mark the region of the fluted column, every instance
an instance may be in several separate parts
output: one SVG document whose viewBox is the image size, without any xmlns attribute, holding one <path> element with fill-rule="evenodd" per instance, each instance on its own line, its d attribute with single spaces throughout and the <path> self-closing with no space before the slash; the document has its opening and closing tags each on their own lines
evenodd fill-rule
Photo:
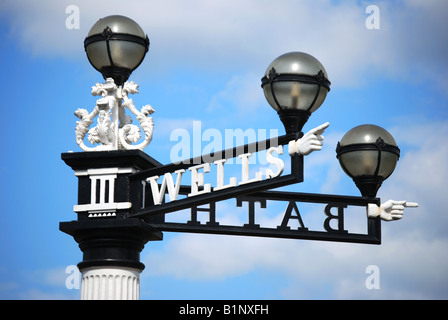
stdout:
<svg viewBox="0 0 448 320">
<path fill-rule="evenodd" d="M 91 267 L 83 270 L 82 273 L 81 300 L 139 300 L 139 282 L 140 270 L 138 269 L 121 267 L 122 268 L 112 267 Z"/>
</svg>

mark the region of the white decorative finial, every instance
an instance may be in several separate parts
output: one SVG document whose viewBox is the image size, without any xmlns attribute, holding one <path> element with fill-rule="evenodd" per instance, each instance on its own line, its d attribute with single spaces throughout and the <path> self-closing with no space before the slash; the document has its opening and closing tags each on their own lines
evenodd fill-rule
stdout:
<svg viewBox="0 0 448 320">
<path fill-rule="evenodd" d="M 90 113 L 85 109 L 79 109 L 75 111 L 75 115 L 81 120 L 77 122 L 76 131 L 76 141 L 83 151 L 129 150 L 139 149 L 142 150 L 151 143 L 154 125 L 152 117 L 148 117 L 155 111 L 152 107 L 148 105 L 144 106 L 140 112 L 136 109 L 132 100 L 128 98 L 128 94 L 138 93 L 138 85 L 133 82 L 126 82 L 123 86 L 117 87 L 112 79 L 108 78 L 105 83 L 99 84 L 98 82 L 92 89 L 92 95 L 102 97 L 97 102 L 94 110 Z M 144 141 L 136 145 L 131 144 L 137 142 L 141 139 L 140 128 L 132 123 L 131 117 L 125 114 L 125 108 L 129 109 L 136 117 L 145 134 Z M 88 133 L 87 139 L 92 145 L 100 143 L 100 145 L 95 147 L 89 147 L 84 144 L 84 137 Z M 98 117 L 97 124 L 94 128 L 88 129 L 97 115 Z"/>
</svg>

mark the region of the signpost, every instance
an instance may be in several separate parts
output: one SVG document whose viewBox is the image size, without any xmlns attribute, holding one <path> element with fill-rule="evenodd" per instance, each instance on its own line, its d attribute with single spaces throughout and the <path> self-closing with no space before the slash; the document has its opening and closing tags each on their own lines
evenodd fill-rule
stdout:
<svg viewBox="0 0 448 320">
<path fill-rule="evenodd" d="M 134 21 L 122 16 L 110 16 L 98 21 L 92 28 L 85 42 L 86 52 L 92 65 L 104 75 L 105 83 L 92 87 L 92 94 L 100 96 L 92 113 L 82 108 L 77 110 L 76 140 L 83 152 L 62 153 L 62 159 L 73 169 L 78 180 L 78 203 L 73 207 L 78 220 L 60 223 L 60 230 L 74 237 L 83 253 L 83 259 L 78 265 L 82 275 L 81 299 L 139 299 L 139 276 L 144 267 L 140 260 L 140 253 L 148 241 L 159 241 L 163 239 L 163 232 L 179 232 L 280 238 L 374 244 L 381 244 L 381 220 L 396 220 L 402 218 L 404 207 L 416 207 L 416 203 L 389 201 L 382 205 L 376 193 L 382 182 L 390 176 L 399 157 L 399 150 L 392 136 L 382 128 L 375 126 L 360 126 L 346 134 L 337 148 L 337 156 L 344 170 L 355 182 L 363 196 L 332 195 L 279 191 L 274 189 L 304 182 L 304 157 L 323 148 L 323 135 L 329 122 L 302 134 L 302 128 L 311 114 L 320 107 L 330 89 L 330 82 L 323 66 L 313 57 L 304 53 L 292 52 L 279 57 L 271 63 L 262 79 L 262 86 L 267 100 L 277 112 L 286 130 L 286 134 L 276 138 L 252 143 L 174 163 L 163 165 L 142 151 L 151 142 L 154 125 L 151 115 L 156 111 L 147 104 L 139 112 L 128 95 L 138 93 L 138 86 L 133 82 L 126 82 L 131 73 L 142 61 L 149 47 L 149 39 Z M 242 225 L 229 225 L 219 221 L 216 204 L 225 200 L 235 201 L 235 207 L 247 206 L 247 222 Z M 322 229 L 311 228 L 301 210 L 304 203 L 324 206 L 320 213 Z M 348 230 L 346 211 L 347 207 L 357 207 L 366 220 L 364 232 Z M 283 208 L 282 219 L 274 226 L 261 225 L 259 208 L 265 210 L 280 204 Z M 265 161 L 270 167 L 251 172 L 248 167 L 253 153 L 265 151 Z M 239 175 L 228 177 L 228 159 L 238 159 Z M 172 212 L 190 210 L 181 223 L 167 219 Z M 142 138 L 139 128 L 125 114 L 126 108 L 135 115 L 144 133 Z M 205 224 L 198 217 L 198 213 L 209 214 Z M 287 169 L 281 155 L 289 156 Z M 84 142 L 86 134 L 89 141 L 94 147 L 87 146 Z M 97 126 L 89 128 L 97 116 Z M 121 55 L 121 49 L 134 55 Z"/>
</svg>

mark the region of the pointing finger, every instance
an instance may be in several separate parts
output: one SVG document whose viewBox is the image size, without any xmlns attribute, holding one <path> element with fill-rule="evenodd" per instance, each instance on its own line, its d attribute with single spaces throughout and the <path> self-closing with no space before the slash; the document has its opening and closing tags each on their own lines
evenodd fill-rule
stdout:
<svg viewBox="0 0 448 320">
<path fill-rule="evenodd" d="M 405 205 L 406 201 L 402 200 L 403 201 L 391 200 L 390 200 L 393 206 L 394 205 Z"/>
<path fill-rule="evenodd" d="M 405 202 L 404 206 L 407 207 L 418 207 L 418 203 L 414 202 Z"/>
<path fill-rule="evenodd" d="M 327 122 L 309 131 L 312 133 L 318 135 L 322 134 L 329 125 L 329 122 Z"/>
</svg>

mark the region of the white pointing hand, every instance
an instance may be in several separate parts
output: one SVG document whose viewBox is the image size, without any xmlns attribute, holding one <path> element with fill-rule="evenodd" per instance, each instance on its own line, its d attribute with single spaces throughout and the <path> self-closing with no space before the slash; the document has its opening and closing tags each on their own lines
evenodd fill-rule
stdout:
<svg viewBox="0 0 448 320">
<path fill-rule="evenodd" d="M 288 145 L 288 152 L 291 156 L 295 154 L 306 155 L 310 154 L 311 152 L 321 150 L 322 148 L 324 138 L 322 134 L 329 125 L 329 122 L 327 122 L 309 131 L 301 138 L 297 140 L 291 140 Z"/>
<path fill-rule="evenodd" d="M 382 220 L 387 221 L 391 221 L 398 220 L 402 218 L 404 213 L 404 209 L 407 207 L 418 207 L 418 203 L 413 202 L 401 201 L 389 200 L 385 202 L 379 207 L 374 204 L 368 204 L 368 217 L 373 218 L 379 216 Z"/>
</svg>

